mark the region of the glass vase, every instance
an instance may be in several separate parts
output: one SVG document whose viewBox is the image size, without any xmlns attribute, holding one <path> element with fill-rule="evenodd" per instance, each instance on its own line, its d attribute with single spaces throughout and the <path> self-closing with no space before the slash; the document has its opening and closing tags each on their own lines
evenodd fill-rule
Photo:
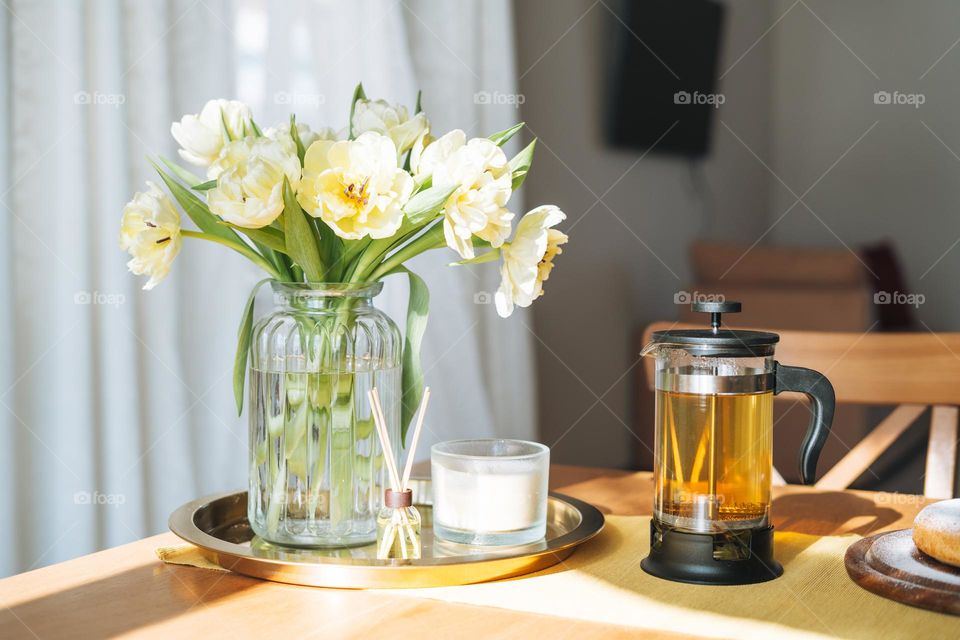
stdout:
<svg viewBox="0 0 960 640">
<path fill-rule="evenodd" d="M 380 395 L 392 443 L 399 443 L 402 341 L 397 325 L 371 302 L 383 284 L 294 284 L 273 282 L 274 310 L 254 326 L 251 344 L 249 423 L 250 427 L 248 517 L 255 534 L 274 544 L 307 547 L 336 547 L 365 545 L 376 541 L 376 519 L 387 483 L 387 472 L 366 392 L 375 387 Z"/>
</svg>

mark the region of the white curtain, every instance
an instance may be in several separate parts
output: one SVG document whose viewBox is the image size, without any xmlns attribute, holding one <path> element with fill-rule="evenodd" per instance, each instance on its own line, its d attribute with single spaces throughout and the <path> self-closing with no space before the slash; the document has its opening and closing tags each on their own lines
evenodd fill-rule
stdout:
<svg viewBox="0 0 960 640">
<path fill-rule="evenodd" d="M 183 113 L 197 112 L 207 98 L 236 96 L 251 103 L 259 123 L 284 122 L 292 109 L 304 122 L 344 127 L 352 88 L 362 78 L 369 95 L 412 104 L 417 88 L 424 91 L 424 106 L 439 133 L 458 126 L 477 136 L 505 128 L 520 118 L 511 104 L 483 104 L 474 94 L 515 94 L 511 14 L 508 0 L 449 2 L 434 1 L 276 2 L 245 0 L 165 0 L 118 2 L 9 1 L 0 13 L 0 81 L 5 99 L 0 102 L 0 458 L 0 575 L 25 570 L 164 530 L 168 513 L 189 498 L 246 485 L 246 426 L 233 407 L 231 373 L 236 328 L 245 295 L 260 275 L 252 265 L 220 248 L 187 240 L 169 278 L 151 292 L 142 292 L 115 244 L 122 204 L 153 175 L 145 156 L 176 157 L 168 126 Z M 431 285 L 432 309 L 423 357 L 434 394 L 421 458 L 436 439 L 500 435 L 535 438 L 531 343 L 519 317 L 504 322 L 484 300 L 496 287 L 496 267 L 447 268 L 452 255 L 436 251 L 413 264 Z M 391 283 L 378 300 L 402 327 L 406 302 L 403 282 Z"/>
</svg>

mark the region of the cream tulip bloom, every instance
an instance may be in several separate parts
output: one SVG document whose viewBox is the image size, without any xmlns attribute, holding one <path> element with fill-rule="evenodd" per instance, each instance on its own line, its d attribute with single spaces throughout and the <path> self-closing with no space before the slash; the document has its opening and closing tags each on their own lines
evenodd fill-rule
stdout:
<svg viewBox="0 0 960 640">
<path fill-rule="evenodd" d="M 137 275 L 150 275 L 149 281 L 143 286 L 144 291 L 152 289 L 168 274 L 171 264 L 181 249 L 180 217 L 173 205 L 164 192 L 151 182 L 147 182 L 147 191 L 136 193 L 131 201 L 126 204 L 123 210 L 119 240 L 120 247 L 131 254 L 131 259 L 127 264 L 130 271 Z"/>
<path fill-rule="evenodd" d="M 244 228 L 260 228 L 271 224 L 283 212 L 283 181 L 286 176 L 294 192 L 300 183 L 301 173 L 299 160 L 291 141 L 287 143 L 263 137 L 259 138 L 249 137 L 226 144 L 218 160 L 212 167 L 218 169 L 217 186 L 207 192 L 207 201 L 211 212 L 228 222 Z"/>
<path fill-rule="evenodd" d="M 314 142 L 318 140 L 330 140 L 335 141 L 339 139 L 337 132 L 331 128 L 325 127 L 314 131 L 306 124 L 298 122 L 296 126 L 299 137 L 306 150 Z M 291 136 L 289 125 L 277 125 L 279 126 L 267 128 L 263 131 L 263 135 L 268 138 L 287 143 L 295 145 Z"/>
<path fill-rule="evenodd" d="M 397 105 L 391 105 L 383 100 L 367 100 L 361 99 L 356 102 L 351 122 L 354 136 L 358 136 L 368 131 L 373 131 L 390 137 L 396 146 L 398 155 L 402 155 L 414 146 L 415 142 L 422 136 L 429 131 L 429 121 L 423 112 L 417 113 L 411 119 L 405 106 Z"/>
<path fill-rule="evenodd" d="M 231 138 L 236 139 L 244 137 L 250 125 L 252 116 L 249 107 L 242 102 L 219 99 L 207 101 L 200 114 L 182 116 L 181 121 L 171 124 L 171 134 L 181 146 L 179 154 L 184 160 L 199 166 L 209 166 L 216 160 L 224 144 L 223 131 L 225 127 Z"/>
<path fill-rule="evenodd" d="M 304 174 L 297 197 L 301 205 L 307 213 L 322 220 L 340 237 L 346 239 L 358 239 L 368 236 L 375 239 L 387 238 L 396 233 L 403 220 L 402 208 L 411 197 L 414 185 L 412 177 L 398 166 L 396 147 L 390 137 L 373 132 L 366 132 L 353 141 L 337 141 L 321 140 L 313 143 L 307 150 L 304 160 Z"/>
<path fill-rule="evenodd" d="M 507 317 L 512 314 L 514 306 L 527 307 L 538 297 L 543 294 L 543 284 L 548 278 L 553 266 L 553 259 L 562 252 L 561 246 L 568 241 L 568 236 L 552 227 L 565 219 L 565 214 L 554 205 L 544 205 L 536 208 L 521 218 L 513 240 L 502 248 L 501 284 L 495 295 L 495 303 L 499 316 Z"/>
<path fill-rule="evenodd" d="M 475 138 L 468 141 L 463 130 L 453 130 L 430 144 L 415 159 L 414 171 L 418 182 L 432 176 L 432 186 L 460 185 L 444 205 L 444 234 L 448 245 L 466 260 L 475 256 L 472 241 L 473 236 L 487 241 L 495 248 L 500 247 L 509 236 L 514 215 L 505 208 L 512 191 L 512 179 L 508 161 L 502 149 L 486 138 Z"/>
</svg>

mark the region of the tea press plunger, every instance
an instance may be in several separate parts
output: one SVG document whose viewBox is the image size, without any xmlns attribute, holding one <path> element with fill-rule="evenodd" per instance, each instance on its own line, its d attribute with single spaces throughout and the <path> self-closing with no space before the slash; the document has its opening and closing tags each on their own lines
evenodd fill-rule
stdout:
<svg viewBox="0 0 960 640">
<path fill-rule="evenodd" d="M 770 332 L 722 329 L 722 313 L 740 312 L 739 302 L 703 302 L 692 304 L 693 311 L 711 313 L 711 329 L 683 329 L 654 332 L 651 343 L 643 351 L 656 357 L 655 497 L 650 553 L 640 564 L 647 573 L 670 580 L 704 584 L 748 584 L 775 579 L 784 571 L 773 555 L 773 528 L 769 520 L 772 462 L 773 396 L 787 390 L 804 393 L 810 398 L 813 416 L 800 449 L 800 473 L 805 485 L 814 481 L 818 457 L 830 430 L 836 400 L 831 383 L 820 372 L 776 363 L 773 357 L 779 335 Z"/>
</svg>

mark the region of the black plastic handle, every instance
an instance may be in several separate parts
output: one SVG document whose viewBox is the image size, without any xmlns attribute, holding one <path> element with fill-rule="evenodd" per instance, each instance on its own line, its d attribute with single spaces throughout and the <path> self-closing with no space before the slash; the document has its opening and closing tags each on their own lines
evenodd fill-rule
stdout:
<svg viewBox="0 0 960 640">
<path fill-rule="evenodd" d="M 823 374 L 812 369 L 788 366 L 775 362 L 775 395 L 784 392 L 800 392 L 806 394 L 812 402 L 813 415 L 801 446 L 799 461 L 801 478 L 804 484 L 812 484 L 815 480 L 818 458 L 830 432 L 835 408 L 835 394 L 832 384 Z"/>
</svg>

